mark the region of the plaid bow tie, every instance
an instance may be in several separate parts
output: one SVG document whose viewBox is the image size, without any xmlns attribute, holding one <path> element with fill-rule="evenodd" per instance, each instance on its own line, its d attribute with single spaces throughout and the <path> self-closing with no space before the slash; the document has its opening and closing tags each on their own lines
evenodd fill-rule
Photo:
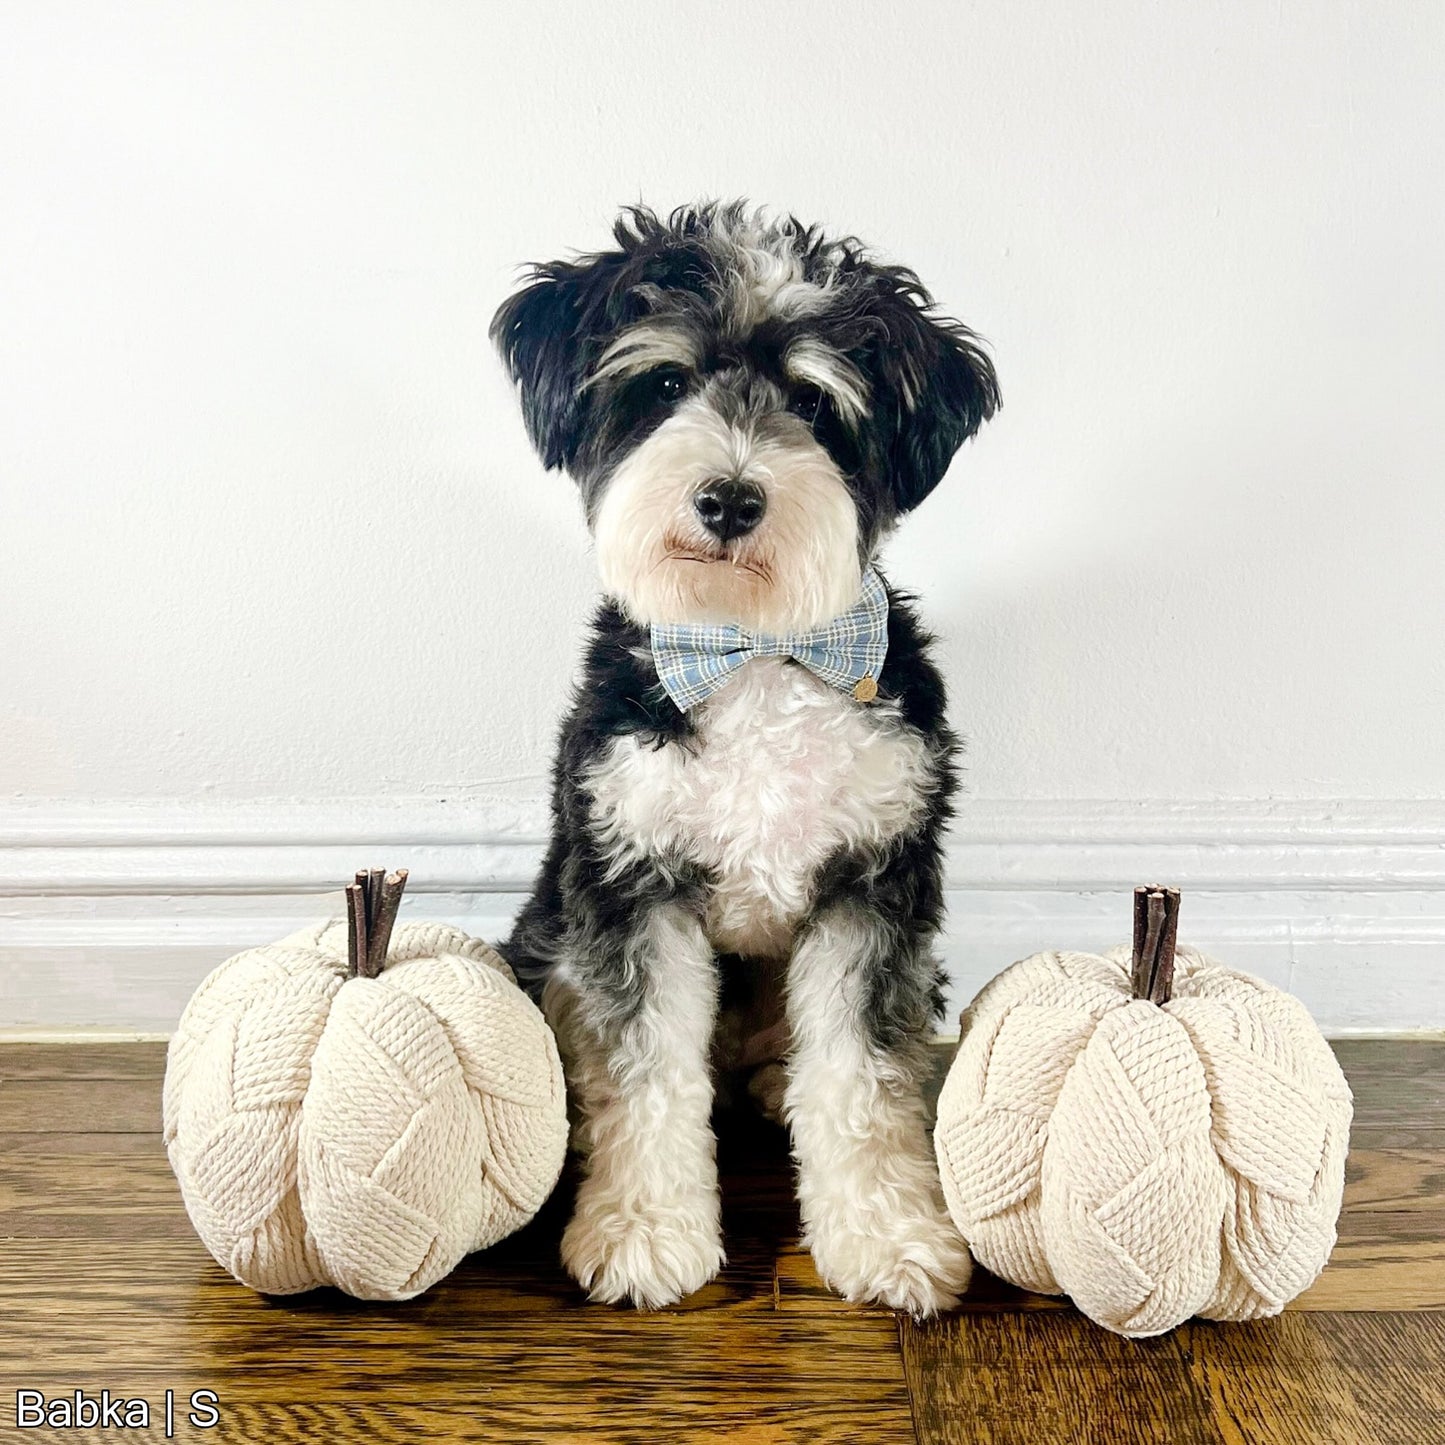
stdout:
<svg viewBox="0 0 1445 1445">
<path fill-rule="evenodd" d="M 876 696 L 878 680 L 887 651 L 888 598 L 881 578 L 871 568 L 864 572 L 861 596 L 851 609 L 815 630 L 778 636 L 751 633 L 736 625 L 653 624 L 650 644 L 660 680 L 679 710 L 686 712 L 709 697 L 752 657 L 781 656 L 793 658 L 833 687 L 850 692 L 860 701 L 869 702 Z"/>
</svg>

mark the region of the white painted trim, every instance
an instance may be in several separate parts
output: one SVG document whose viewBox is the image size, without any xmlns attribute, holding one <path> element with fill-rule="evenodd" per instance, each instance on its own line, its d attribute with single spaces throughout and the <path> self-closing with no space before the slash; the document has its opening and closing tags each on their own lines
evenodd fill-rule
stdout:
<svg viewBox="0 0 1445 1445">
<path fill-rule="evenodd" d="M 998 802 L 964 799 L 949 847 L 949 921 L 941 949 L 955 981 L 951 1012 L 1011 959 L 1046 946 L 1097 947 L 1128 936 L 1128 890 L 1139 881 L 1164 881 L 1185 890 L 1185 938 L 1298 992 L 1332 1034 L 1445 1028 L 1445 801 L 1116 803 L 1092 801 Z M 223 957 L 341 907 L 336 890 L 358 865 L 408 866 L 412 915 L 449 918 L 488 938 L 503 934 L 536 872 L 547 820 L 542 801 L 470 797 L 386 805 L 343 803 L 0 806 L 0 1029 L 93 1027 L 163 1035 L 203 973 Z"/>
<path fill-rule="evenodd" d="M 413 892 L 522 892 L 536 873 L 547 826 L 542 802 L 487 799 L 383 807 L 343 803 L 104 807 L 0 806 L 0 897 L 34 895 L 305 893 L 338 887 L 364 851 L 414 869 Z M 1083 800 L 1006 802 L 963 799 L 952 831 L 948 878 L 952 887 L 1000 890 L 1112 890 L 1164 876 L 1183 889 L 1242 889 L 1445 890 L 1445 801 L 1120 803 Z"/>
</svg>

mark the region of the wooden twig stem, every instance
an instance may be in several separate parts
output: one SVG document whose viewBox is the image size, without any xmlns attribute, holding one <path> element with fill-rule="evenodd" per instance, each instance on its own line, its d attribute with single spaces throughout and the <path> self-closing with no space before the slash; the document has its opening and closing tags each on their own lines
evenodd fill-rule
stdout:
<svg viewBox="0 0 1445 1445">
<path fill-rule="evenodd" d="M 358 882 L 345 887 L 348 923 L 348 977 L 354 977 L 364 974 L 366 963 L 367 940 L 364 890 Z"/>
<path fill-rule="evenodd" d="M 1150 1000 L 1159 1005 L 1167 1003 L 1171 998 L 1174 978 L 1180 899 L 1179 890 L 1169 889 L 1165 891 L 1166 910 L 1164 930 L 1151 983 Z"/>
<path fill-rule="evenodd" d="M 376 978 L 385 967 L 389 945 L 408 874 L 404 868 L 388 875 L 383 868 L 357 871 L 354 883 L 346 886 L 348 918 L 348 969 L 350 977 Z"/>
<path fill-rule="evenodd" d="M 369 869 L 367 873 L 367 928 L 369 944 L 368 948 L 369 954 L 374 951 L 372 947 L 376 932 L 376 926 L 380 908 L 383 883 L 385 876 L 385 869 Z"/>
<path fill-rule="evenodd" d="M 1148 913 L 1147 896 L 1149 891 L 1147 887 L 1137 887 L 1134 891 L 1132 973 L 1131 980 L 1133 997 L 1139 998 L 1147 996 L 1149 963 L 1146 947 Z"/>
<path fill-rule="evenodd" d="M 1135 889 L 1132 973 L 1131 982 L 1134 996 L 1161 1005 L 1169 1001 L 1172 991 L 1180 898 L 1178 890 L 1152 886 L 1144 886 Z"/>
<path fill-rule="evenodd" d="M 387 953 L 393 928 L 402 899 L 408 873 L 404 868 L 393 873 L 381 875 L 375 921 L 369 938 L 368 951 L 378 974 L 385 966 Z"/>
</svg>

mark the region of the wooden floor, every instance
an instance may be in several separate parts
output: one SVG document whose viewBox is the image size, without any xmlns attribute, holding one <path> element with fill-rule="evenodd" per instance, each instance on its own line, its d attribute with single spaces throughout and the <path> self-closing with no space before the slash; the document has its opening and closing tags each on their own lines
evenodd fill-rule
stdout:
<svg viewBox="0 0 1445 1445">
<path fill-rule="evenodd" d="M 165 1391 L 176 1392 L 176 1440 L 393 1441 L 884 1442 L 1139 1442 L 1143 1445 L 1445 1442 L 1445 1045 L 1349 1043 L 1337 1048 L 1357 1095 L 1346 1211 L 1334 1261 L 1314 1289 L 1281 1318 L 1244 1327 L 1193 1323 L 1161 1339 L 1130 1343 L 1096 1328 L 1065 1307 L 980 1279 L 959 1315 L 921 1327 L 831 1298 L 799 1248 L 782 1143 L 774 1133 L 723 1139 L 728 1265 L 720 1280 L 676 1310 L 650 1316 L 583 1303 L 555 1262 L 566 1188 L 532 1227 L 408 1305 L 367 1306 L 328 1291 L 283 1302 L 257 1298 L 216 1268 L 192 1234 L 158 1140 L 162 1051 L 154 1046 L 0 1047 L 0 1440 L 163 1440 Z M 150 1430 L 72 1432 L 16 1428 L 16 1390 L 145 1398 Z M 215 1391 L 220 1425 L 207 1431 L 185 1420 L 191 1390 Z"/>
</svg>

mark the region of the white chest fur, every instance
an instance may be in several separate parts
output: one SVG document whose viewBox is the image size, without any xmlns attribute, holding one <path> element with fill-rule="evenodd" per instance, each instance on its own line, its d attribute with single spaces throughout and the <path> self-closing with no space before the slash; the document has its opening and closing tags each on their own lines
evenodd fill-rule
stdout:
<svg viewBox="0 0 1445 1445">
<path fill-rule="evenodd" d="M 659 748 L 633 738 L 619 738 L 589 774 L 594 822 L 619 863 L 644 854 L 685 860 L 708 868 L 716 880 L 707 919 L 710 940 L 718 950 L 777 958 L 787 954 L 797 924 L 808 910 L 818 869 L 841 846 L 881 843 L 913 823 L 924 804 L 931 774 L 924 739 L 900 722 L 895 704 L 861 705 L 796 665 L 765 657 L 753 660 L 696 712 L 697 734 L 684 745 L 673 742 Z"/>
</svg>

